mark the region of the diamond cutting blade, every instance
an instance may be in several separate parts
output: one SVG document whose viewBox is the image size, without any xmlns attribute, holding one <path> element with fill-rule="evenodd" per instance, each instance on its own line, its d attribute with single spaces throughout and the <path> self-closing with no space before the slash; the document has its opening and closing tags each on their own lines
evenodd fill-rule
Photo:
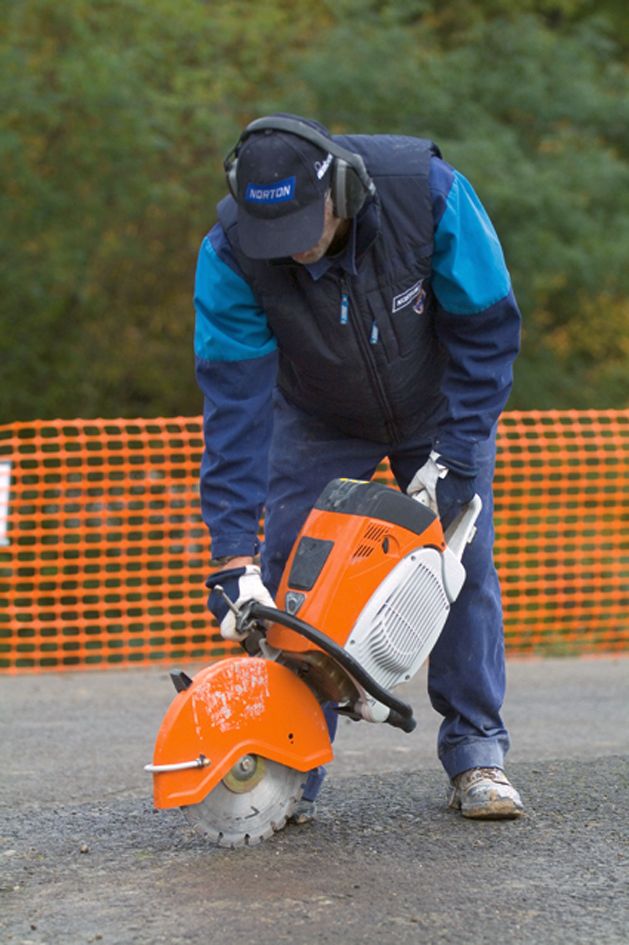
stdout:
<svg viewBox="0 0 629 945">
<path fill-rule="evenodd" d="M 259 843 L 283 827 L 301 796 L 307 774 L 256 755 L 250 754 L 242 757 L 201 803 L 181 808 L 193 827 L 220 846 L 232 848 Z"/>
</svg>

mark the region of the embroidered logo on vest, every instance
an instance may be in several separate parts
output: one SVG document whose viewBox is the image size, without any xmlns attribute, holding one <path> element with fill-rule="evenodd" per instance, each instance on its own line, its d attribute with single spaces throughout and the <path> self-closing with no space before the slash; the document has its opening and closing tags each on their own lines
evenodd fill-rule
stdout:
<svg viewBox="0 0 629 945">
<path fill-rule="evenodd" d="M 394 297 L 392 304 L 392 314 L 395 314 L 413 302 L 413 310 L 420 315 L 423 311 L 426 294 L 423 288 L 423 280 L 418 280 L 413 286 Z"/>
</svg>

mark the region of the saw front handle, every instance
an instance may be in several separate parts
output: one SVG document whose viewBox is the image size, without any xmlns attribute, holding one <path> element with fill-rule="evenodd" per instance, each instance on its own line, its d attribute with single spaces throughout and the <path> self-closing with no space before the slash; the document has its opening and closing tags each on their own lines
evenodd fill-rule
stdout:
<svg viewBox="0 0 629 945">
<path fill-rule="evenodd" d="M 248 620 L 252 617 L 258 621 L 278 622 L 294 631 L 317 646 L 329 655 L 361 685 L 367 693 L 391 710 L 385 722 L 410 734 L 417 727 L 411 706 L 383 687 L 343 648 L 321 631 L 295 616 L 252 600 L 243 606 L 244 619 Z"/>
</svg>

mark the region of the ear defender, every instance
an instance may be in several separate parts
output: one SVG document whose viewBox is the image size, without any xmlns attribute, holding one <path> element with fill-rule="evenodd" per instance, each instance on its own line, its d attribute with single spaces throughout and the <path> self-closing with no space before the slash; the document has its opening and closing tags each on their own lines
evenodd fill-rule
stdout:
<svg viewBox="0 0 629 945">
<path fill-rule="evenodd" d="M 223 162 L 228 188 L 231 195 L 238 203 L 237 161 L 237 157 L 238 151 L 243 140 L 242 136 L 237 143 L 226 156 Z"/>
<path fill-rule="evenodd" d="M 363 177 L 358 172 L 355 165 L 350 164 L 344 158 L 336 156 L 332 170 L 332 197 L 335 216 L 344 219 L 350 219 L 356 216 L 362 207 L 366 199 L 370 194 L 375 193 L 375 187 L 369 177 L 368 179 L 372 187 L 366 187 Z M 368 176 L 360 155 L 355 155 L 362 163 L 366 178 Z"/>
<path fill-rule="evenodd" d="M 334 212 L 337 217 L 344 219 L 350 219 L 357 215 L 368 196 L 374 195 L 376 191 L 375 185 L 368 173 L 362 156 L 348 150 L 314 129 L 304 122 L 294 118 L 269 117 L 255 120 L 245 128 L 237 142 L 224 158 L 224 166 L 228 188 L 233 198 L 238 202 L 238 154 L 242 145 L 251 134 L 265 130 L 285 131 L 302 138 L 333 155 L 333 164 L 331 172 L 331 187 Z"/>
</svg>

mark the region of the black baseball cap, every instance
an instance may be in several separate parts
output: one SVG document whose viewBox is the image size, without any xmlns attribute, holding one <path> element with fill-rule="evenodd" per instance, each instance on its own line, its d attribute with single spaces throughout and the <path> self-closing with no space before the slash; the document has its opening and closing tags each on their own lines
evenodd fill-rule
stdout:
<svg viewBox="0 0 629 945">
<path fill-rule="evenodd" d="M 316 245 L 324 231 L 325 195 L 329 191 L 333 155 L 298 135 L 282 130 L 266 129 L 249 134 L 238 148 L 237 165 L 238 231 L 241 248 L 246 255 L 255 259 L 281 258 L 304 252 Z M 313 122 L 311 127 L 320 132 L 323 126 Z"/>
</svg>

